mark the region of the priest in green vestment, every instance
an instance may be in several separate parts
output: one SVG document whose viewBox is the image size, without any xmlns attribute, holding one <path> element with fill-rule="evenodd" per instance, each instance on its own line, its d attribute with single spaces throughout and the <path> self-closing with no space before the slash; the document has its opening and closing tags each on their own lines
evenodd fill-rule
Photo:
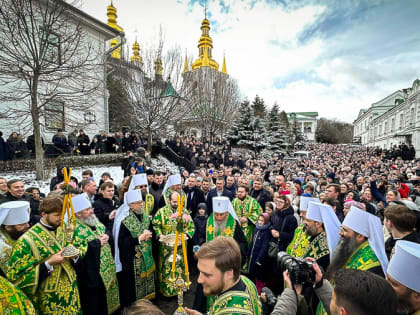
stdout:
<svg viewBox="0 0 420 315">
<path fill-rule="evenodd" d="M 121 305 L 127 307 L 139 299 L 151 299 L 155 297 L 155 288 L 156 268 L 152 253 L 152 244 L 151 240 L 152 234 L 150 230 L 150 220 L 142 205 L 142 198 L 140 190 L 130 190 L 125 193 L 123 205 L 118 209 L 113 229 L 113 233 L 115 241 L 115 259 L 118 275 L 120 293 Z"/>
<path fill-rule="evenodd" d="M 156 237 L 161 241 L 163 241 L 165 236 L 176 233 L 177 228 L 178 208 L 178 198 L 180 195 L 174 190 L 169 197 L 169 204 L 159 209 L 153 218 L 153 228 L 156 234 Z M 163 296 L 169 297 L 177 295 L 175 287 L 172 284 L 170 280 L 171 276 L 171 264 L 169 260 L 172 250 L 162 242 L 159 245 L 159 250 L 158 273 L 159 289 Z M 195 229 L 192 219 L 185 207 L 183 207 L 182 215 L 183 229 L 186 235 L 190 238 L 193 236 Z M 184 273 L 184 264 L 182 258 L 181 261 L 176 265 L 175 278 L 178 278 L 178 275 Z"/>
<path fill-rule="evenodd" d="M 237 190 L 237 197 L 232 202 L 233 207 L 239 219 L 242 229 L 247 240 L 249 245 L 251 242 L 256 223 L 260 214 L 262 213 L 262 209 L 260 205 L 257 200 L 253 198 L 248 195 L 249 191 L 248 186 L 240 185 Z"/>
<path fill-rule="evenodd" d="M 262 314 L 261 303 L 255 286 L 248 278 L 240 275 L 241 265 L 241 255 L 239 247 L 236 241 L 230 237 L 219 236 L 200 247 L 196 254 L 198 259 L 198 268 L 200 272 L 197 282 L 202 284 L 204 294 L 209 297 L 214 296 L 214 302 L 207 313 L 209 315 L 242 315 L 246 314 L 253 315 L 258 315 Z M 198 315 L 202 313 L 187 308 L 187 313 L 193 315 Z"/>
<path fill-rule="evenodd" d="M 137 174 L 133 176 L 132 176 L 128 191 L 138 189 L 141 191 L 142 197 L 142 205 L 145 212 L 145 213 L 151 217 L 154 207 L 155 200 L 154 199 L 153 195 L 149 193 L 149 190 L 147 177 L 148 176 L 144 173 L 140 174 Z"/>
<path fill-rule="evenodd" d="M 335 249 L 328 269 L 325 275 L 333 284 L 335 272 L 343 268 L 352 269 L 357 269 L 372 272 L 383 277 L 386 273 L 388 262 L 385 251 L 384 240 L 382 229 L 382 225 L 379 218 L 365 211 L 352 206 L 342 223 L 339 233 L 341 237 Z M 326 312 L 321 302 L 317 310 L 318 315 L 324 315 Z"/>
<path fill-rule="evenodd" d="M 0 205 L 0 276 L 6 277 L 8 265 L 10 259 L 10 255 L 13 247 L 19 237 L 29 229 L 29 221 L 30 217 L 29 213 L 30 203 L 26 201 L 10 201 L 12 202 L 7 202 Z"/>
<path fill-rule="evenodd" d="M 81 314 L 81 311 L 77 281 L 74 265 L 78 258 L 72 259 L 62 257 L 63 249 L 68 243 L 68 240 L 60 225 L 63 205 L 63 199 L 56 195 L 45 198 L 41 203 L 40 210 L 42 218 L 39 223 L 36 224 L 18 239 L 12 251 L 7 274 L 7 278 L 24 292 L 33 303 L 38 314 L 49 314 L 53 315 L 62 314 Z"/>
<path fill-rule="evenodd" d="M 6 279 L 0 276 L 0 295 L 1 299 L 0 304 L 0 314 L 5 315 L 36 315 L 35 310 L 31 302 L 20 289 L 15 286 Z"/>
<path fill-rule="evenodd" d="M 312 198 L 309 193 L 308 195 L 303 194 L 300 198 L 299 213 L 300 213 L 301 223 L 296 229 L 294 233 L 294 237 L 288 246 L 286 251 L 290 256 L 295 257 L 304 257 L 310 242 L 309 236 L 305 233 L 304 229 L 305 225 L 304 222 L 308 208 L 309 201 L 320 202 L 319 198 Z"/>
<path fill-rule="evenodd" d="M 233 237 L 233 238 L 237 243 L 240 249 L 241 255 L 241 262 L 243 266 L 246 261 L 246 257 L 248 248 L 248 243 L 240 226 L 238 218 L 228 197 L 220 196 L 222 197 L 213 197 L 212 204 L 213 211 L 207 220 L 206 233 L 206 241 L 208 242 L 219 236 Z M 197 293 L 194 302 L 194 308 L 204 312 L 204 309 L 209 310 L 214 303 L 216 297 L 212 296 L 208 296 L 205 300 L 205 306 L 203 306 L 202 298 L 203 294 L 202 287 L 199 283 L 197 286 Z"/>
<path fill-rule="evenodd" d="M 77 269 L 79 288 L 82 310 L 84 314 L 101 315 L 113 314 L 120 306 L 119 298 L 118 283 L 116 277 L 116 269 L 110 246 L 108 242 L 109 237 L 106 233 L 106 228 L 98 219 L 95 214 L 87 194 L 82 194 L 72 198 L 75 214 L 77 218 L 77 225 L 74 234 L 74 240 L 73 245 L 81 251 L 80 263 Z"/>
</svg>

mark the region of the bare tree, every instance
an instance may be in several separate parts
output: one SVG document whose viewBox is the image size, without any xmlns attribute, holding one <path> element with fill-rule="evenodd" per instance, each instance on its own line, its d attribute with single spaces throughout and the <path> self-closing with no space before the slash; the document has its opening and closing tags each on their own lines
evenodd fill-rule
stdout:
<svg viewBox="0 0 420 315">
<path fill-rule="evenodd" d="M 188 106 L 191 110 L 185 120 L 198 124 L 200 128 L 210 136 L 211 143 L 214 137 L 218 132 L 220 133 L 226 129 L 237 113 L 240 103 L 239 89 L 235 80 L 227 75 L 219 72 L 209 67 L 202 67 L 201 69 L 184 74 L 184 79 L 188 86 L 186 98 L 188 99 Z"/>
<path fill-rule="evenodd" d="M 183 63 L 181 50 L 177 47 L 166 50 L 163 49 L 164 38 L 161 33 L 156 47 L 151 47 L 143 51 L 143 63 L 140 70 L 136 71 L 127 71 L 127 77 L 122 80 L 130 100 L 133 111 L 132 118 L 134 120 L 137 131 L 146 133 L 148 142 L 147 150 L 151 152 L 152 144 L 152 137 L 155 135 L 165 134 L 169 125 L 173 125 L 176 122 L 185 117 L 187 111 L 186 102 L 182 95 L 186 92 L 181 76 Z"/>
<path fill-rule="evenodd" d="M 99 89 L 103 80 L 103 74 L 97 64 L 103 62 L 100 53 L 104 48 L 93 37 L 89 37 L 83 24 L 82 13 L 73 7 L 78 5 L 78 1 L 74 0 L 65 2 L 61 0 L 0 0 L 0 82 L 2 86 L 0 90 L 0 100 L 2 104 L 2 114 L 26 131 L 33 130 L 36 152 L 36 175 L 38 179 L 44 178 L 43 165 L 43 150 L 41 142 L 41 131 L 45 128 L 56 129 L 74 125 L 80 126 L 80 112 L 94 105 L 99 95 Z"/>
</svg>

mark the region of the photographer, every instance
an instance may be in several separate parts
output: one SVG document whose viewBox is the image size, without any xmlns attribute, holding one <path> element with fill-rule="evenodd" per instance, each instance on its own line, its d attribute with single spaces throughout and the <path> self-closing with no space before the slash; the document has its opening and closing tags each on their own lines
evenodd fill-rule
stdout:
<svg viewBox="0 0 420 315">
<path fill-rule="evenodd" d="M 334 278 L 334 289 L 328 281 L 324 279 L 321 271 L 318 265 L 314 262 L 313 267 L 315 274 L 315 281 L 314 283 L 315 293 L 325 306 L 327 314 L 338 315 L 338 314 L 359 315 L 392 315 L 396 314 L 397 299 L 395 293 L 390 285 L 382 278 L 369 272 L 355 269 L 345 269 L 337 271 Z M 287 270 L 283 274 L 287 287 L 279 297 L 271 315 L 292 315 L 296 314 L 298 308 L 298 304 L 303 298 L 301 295 L 302 285 L 294 285 L 293 286 Z M 313 259 L 309 258 L 307 259 L 313 261 Z"/>
</svg>

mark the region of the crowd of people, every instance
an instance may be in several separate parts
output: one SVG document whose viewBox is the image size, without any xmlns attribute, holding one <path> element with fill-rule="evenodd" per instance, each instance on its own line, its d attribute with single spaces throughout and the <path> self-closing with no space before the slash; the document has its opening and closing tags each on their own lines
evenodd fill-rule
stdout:
<svg viewBox="0 0 420 315">
<path fill-rule="evenodd" d="M 147 139 L 140 135 L 134 132 L 120 132 L 106 133 L 102 129 L 90 139 L 83 129 L 71 131 L 66 137 L 62 129 L 58 129 L 56 133 L 52 138 L 47 147 L 43 139 L 40 140 L 47 156 L 56 156 L 61 154 L 88 155 L 125 152 L 130 151 L 135 151 L 138 147 L 147 145 Z M 4 140 L 2 132 L 0 130 L 0 161 L 4 161 L 34 157 L 36 151 L 34 135 L 27 136 L 26 142 L 22 135 L 17 132 L 12 132 L 8 138 Z"/>
<path fill-rule="evenodd" d="M 109 173 L 103 173 L 100 182 L 96 183 L 91 170 L 84 170 L 81 178 L 71 178 L 69 184 L 64 183 L 64 168 L 60 167 L 50 183 L 50 193 L 44 197 L 36 187 L 26 187 L 22 181 L 12 178 L 0 178 L 0 289 L 11 295 L 6 304 L 0 302 L 0 308 L 17 308 L 23 314 L 109 314 L 116 312 L 140 315 L 141 304 L 158 296 L 169 299 L 178 295 L 174 280 L 187 278 L 186 260 L 180 255 L 173 264 L 174 233 L 182 232 L 188 240 L 187 252 L 190 273 L 198 275 L 193 304 L 186 307 L 187 314 L 389 314 L 408 315 L 420 313 L 420 210 L 420 160 L 404 160 L 405 154 L 391 157 L 374 148 L 321 144 L 308 144 L 309 157 L 299 159 L 275 156 L 270 159 L 234 156 L 228 143 L 218 139 L 211 145 L 206 141 L 185 137 L 168 141 L 167 145 L 180 155 L 194 162 L 195 170 L 191 173 L 184 169 L 175 174 L 147 167 L 143 162 L 132 157 L 130 147 L 122 164 L 123 183 L 115 183 Z M 75 230 L 70 231 L 62 224 L 63 195 L 71 193 L 76 222 Z M 79 253 L 70 258 L 63 252 L 71 242 Z M 148 314 L 163 314 L 156 309 Z"/>
</svg>

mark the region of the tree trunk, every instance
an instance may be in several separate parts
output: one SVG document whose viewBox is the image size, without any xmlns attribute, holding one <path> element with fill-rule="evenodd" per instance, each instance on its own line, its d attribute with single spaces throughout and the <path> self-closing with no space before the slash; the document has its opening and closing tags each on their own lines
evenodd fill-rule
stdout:
<svg viewBox="0 0 420 315">
<path fill-rule="evenodd" d="M 151 153 L 152 151 L 152 133 L 151 129 L 148 129 L 148 133 L 146 134 L 148 134 L 147 143 L 147 151 Z"/>
<path fill-rule="evenodd" d="M 35 160 L 36 170 L 36 180 L 43 180 L 45 176 L 44 171 L 44 160 L 43 162 L 44 153 L 42 145 L 40 125 L 39 117 L 40 118 L 39 112 L 37 95 L 38 87 L 38 76 L 35 75 L 33 79 L 31 91 L 31 112 L 33 125 L 33 129 L 35 144 L 35 148 L 36 156 L 35 154 L 36 162 Z"/>
</svg>

